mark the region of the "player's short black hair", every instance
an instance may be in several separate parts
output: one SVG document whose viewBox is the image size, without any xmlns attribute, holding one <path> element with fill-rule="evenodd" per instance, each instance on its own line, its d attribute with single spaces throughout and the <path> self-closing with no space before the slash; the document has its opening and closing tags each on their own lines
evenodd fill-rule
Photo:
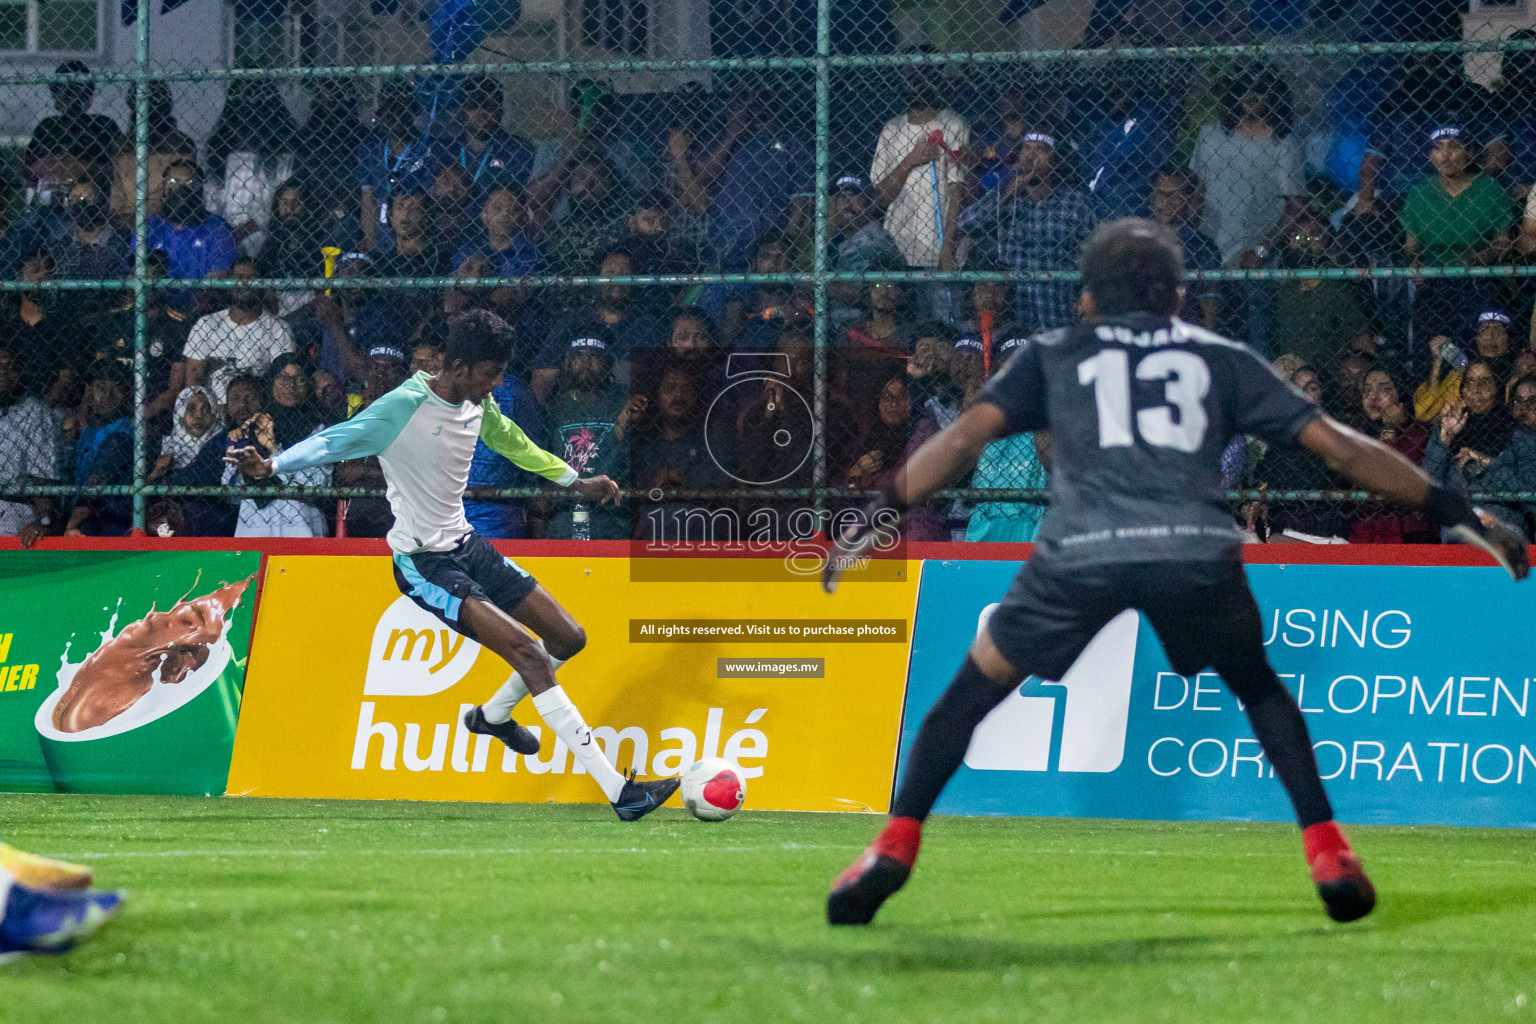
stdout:
<svg viewBox="0 0 1536 1024">
<path fill-rule="evenodd" d="M 458 361 L 470 366 L 485 362 L 504 364 L 510 359 L 513 336 L 512 328 L 500 317 L 488 310 L 472 309 L 449 317 L 443 365 L 445 370 Z"/>
<path fill-rule="evenodd" d="M 1182 246 L 1173 231 L 1156 221 L 1139 218 L 1125 218 L 1100 225 L 1084 245 L 1081 268 L 1083 289 L 1091 293 L 1098 313 L 1111 316 L 1135 312 L 1171 314 L 1177 310 L 1184 271 Z"/>
</svg>

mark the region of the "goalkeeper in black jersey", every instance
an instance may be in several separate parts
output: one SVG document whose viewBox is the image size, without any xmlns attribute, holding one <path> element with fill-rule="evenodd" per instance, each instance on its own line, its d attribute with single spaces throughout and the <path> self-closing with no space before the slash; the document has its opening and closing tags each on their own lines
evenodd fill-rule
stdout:
<svg viewBox="0 0 1536 1024">
<path fill-rule="evenodd" d="M 1330 916 L 1342 922 L 1361 918 L 1375 906 L 1374 888 L 1335 822 L 1299 707 L 1266 661 L 1259 613 L 1241 566 L 1240 533 L 1225 506 L 1219 457 L 1233 435 L 1250 434 L 1274 444 L 1300 444 L 1365 489 L 1425 512 L 1466 541 L 1484 548 L 1518 580 L 1529 571 L 1524 539 L 1453 492 L 1438 486 L 1400 454 L 1332 420 L 1286 383 L 1250 348 L 1177 319 L 1184 298 L 1182 254 L 1177 238 L 1153 221 L 1128 219 L 1102 225 L 1084 247 L 1080 325 L 1039 334 L 1020 347 L 970 410 L 919 449 L 867 512 L 864 527 L 844 531 L 827 564 L 823 584 L 832 591 L 844 565 L 868 551 L 876 536 L 871 524 L 920 503 L 969 469 L 989 442 L 1017 433 L 1050 429 L 1055 447 L 1050 503 L 1040 525 L 1035 551 L 976 640 L 949 688 L 929 712 L 913 745 L 888 823 L 879 838 L 836 880 L 827 903 L 833 924 L 864 924 L 907 879 L 918 852 L 921 824 L 962 760 L 975 727 L 1029 675 L 1058 681 L 1101 628 L 1128 607 L 1142 611 L 1159 636 L 1174 671 L 1188 676 L 1212 666 L 1238 698 L 1297 815 L 1313 880 Z"/>
</svg>

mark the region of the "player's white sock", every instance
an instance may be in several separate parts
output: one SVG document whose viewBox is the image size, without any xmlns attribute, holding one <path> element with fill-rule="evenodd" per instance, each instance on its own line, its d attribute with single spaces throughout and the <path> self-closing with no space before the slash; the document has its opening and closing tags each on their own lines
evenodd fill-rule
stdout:
<svg viewBox="0 0 1536 1024">
<path fill-rule="evenodd" d="M 590 729 L 559 684 L 550 689 L 531 698 L 535 709 L 603 790 L 610 803 L 617 800 L 625 784 L 625 779 L 605 757 L 601 744 L 594 740 Z"/>
<path fill-rule="evenodd" d="M 482 706 L 486 721 L 492 724 L 501 724 L 510 720 L 512 711 L 519 702 L 528 695 L 529 691 L 520 674 L 514 671 L 507 682 L 490 698 Z M 550 656 L 552 672 L 556 672 L 567 661 Z"/>
</svg>

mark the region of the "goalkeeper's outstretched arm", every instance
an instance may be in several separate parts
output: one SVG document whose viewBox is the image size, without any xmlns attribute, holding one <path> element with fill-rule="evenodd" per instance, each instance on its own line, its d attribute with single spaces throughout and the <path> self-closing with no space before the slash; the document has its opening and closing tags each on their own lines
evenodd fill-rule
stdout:
<svg viewBox="0 0 1536 1024">
<path fill-rule="evenodd" d="M 987 445 L 1008 432 L 1005 413 L 998 405 L 982 400 L 963 413 L 957 420 L 924 443 L 896 473 L 890 486 L 867 505 L 860 520 L 847 526 L 836 538 L 822 571 L 822 586 L 828 593 L 835 592 L 844 570 L 868 553 L 875 541 L 877 520 L 893 523 L 910 505 L 922 503 L 934 492 L 952 483 L 974 466 Z"/>
<path fill-rule="evenodd" d="M 1327 416 L 1320 416 L 1304 426 L 1297 440 L 1304 447 L 1323 457 L 1329 468 L 1344 475 L 1368 491 L 1409 506 L 1422 508 L 1440 525 L 1446 527 L 1464 541 L 1486 550 L 1517 580 L 1525 578 L 1529 570 L 1528 551 L 1523 537 L 1491 515 L 1480 512 L 1464 495 L 1438 485 L 1398 452 L 1341 424 Z"/>
<path fill-rule="evenodd" d="M 896 473 L 889 497 L 892 505 L 902 509 L 923 502 L 934 492 L 956 481 L 975 465 L 986 446 L 1006 433 L 1004 412 L 998 405 L 983 401 L 975 404 L 948 427 L 926 441 Z"/>
</svg>

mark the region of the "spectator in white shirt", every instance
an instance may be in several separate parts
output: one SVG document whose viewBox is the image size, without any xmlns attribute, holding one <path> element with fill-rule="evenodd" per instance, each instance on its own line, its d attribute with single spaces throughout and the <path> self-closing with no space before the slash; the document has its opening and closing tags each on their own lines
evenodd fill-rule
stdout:
<svg viewBox="0 0 1536 1024">
<path fill-rule="evenodd" d="M 1291 114 L 1288 89 L 1279 79 L 1263 75 L 1250 79 L 1237 79 L 1229 86 L 1222 123 L 1202 127 L 1190 165 L 1201 181 L 1205 215 L 1204 230 L 1218 243 L 1224 266 L 1258 270 L 1272 264 L 1281 227 L 1302 212 L 1302 197 L 1305 192 L 1301 148 L 1290 132 Z M 1246 340 L 1261 353 L 1266 352 L 1272 331 L 1274 292 L 1270 281 L 1250 281 L 1241 286 L 1246 308 Z"/>
<path fill-rule="evenodd" d="M 293 152 L 299 129 L 273 81 L 249 79 L 230 82 L 223 108 L 208 143 L 208 165 L 214 183 L 210 195 L 211 205 L 232 227 L 236 242 L 247 255 L 255 256 L 261 250 L 276 188 L 293 172 Z"/>
<path fill-rule="evenodd" d="M 186 387 L 208 385 L 221 405 L 226 400 L 225 389 L 230 379 L 242 372 L 263 373 L 279 355 L 295 351 L 295 344 L 287 324 L 266 311 L 261 293 L 250 286 L 238 286 L 229 290 L 229 308 L 201 317 L 192 327 L 184 352 L 186 363 Z M 256 263 L 243 259 L 234 265 L 231 277 L 248 280 L 257 276 Z"/>
<path fill-rule="evenodd" d="M 910 268 L 953 270 L 966 172 L 962 154 L 969 141 L 969 125 L 958 113 L 941 105 L 944 83 L 938 69 L 919 65 L 908 78 L 909 98 L 906 113 L 887 122 L 879 136 L 870 174 L 877 204 L 887 206 L 883 224 Z M 941 284 L 935 290 L 935 303 L 950 290 Z M 929 311 L 942 319 L 951 319 L 938 307 Z"/>
<path fill-rule="evenodd" d="M 1284 84 L 1264 76 L 1253 81 L 1240 80 L 1230 85 L 1221 122 L 1201 128 L 1190 164 L 1202 185 L 1206 232 L 1218 243 L 1225 266 L 1262 267 L 1289 203 L 1295 204 L 1290 212 L 1300 213 L 1300 198 L 1305 192 L 1300 145 L 1290 134 L 1290 105 Z"/>
<path fill-rule="evenodd" d="M 0 489 L 8 489 L 30 483 L 56 483 L 61 438 L 58 429 L 45 404 L 23 390 L 21 364 L 17 352 L 0 344 Z M 41 535 L 56 532 L 51 521 L 52 498 L 38 497 L 28 502 L 0 501 L 0 536 L 20 535 L 23 546 L 29 546 Z"/>
</svg>

